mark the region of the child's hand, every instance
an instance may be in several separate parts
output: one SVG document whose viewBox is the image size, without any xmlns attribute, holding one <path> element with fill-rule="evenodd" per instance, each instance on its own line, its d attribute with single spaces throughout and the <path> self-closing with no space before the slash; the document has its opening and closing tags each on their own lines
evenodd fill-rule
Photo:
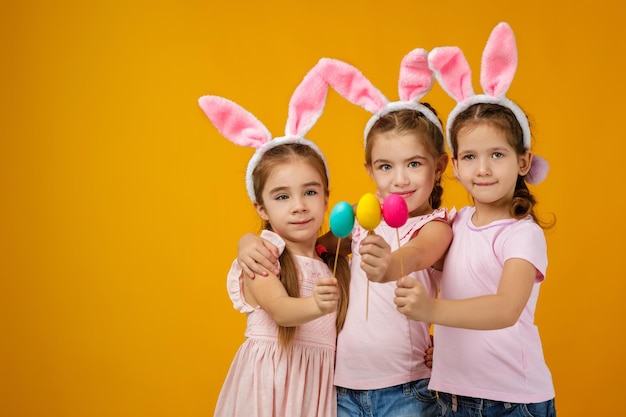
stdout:
<svg viewBox="0 0 626 417">
<path fill-rule="evenodd" d="M 394 303 L 396 304 L 398 311 L 412 320 L 429 322 L 426 316 L 430 309 L 432 300 L 421 282 L 408 276 L 400 278 L 397 283 L 397 287 L 395 293 Z"/>
<path fill-rule="evenodd" d="M 339 296 L 339 290 L 336 277 L 325 277 L 319 279 L 317 282 L 313 292 L 313 296 L 319 308 L 323 314 L 327 314 L 336 310 L 337 308 Z"/>
<path fill-rule="evenodd" d="M 361 267 L 366 274 L 368 279 L 375 282 L 381 282 L 391 261 L 391 249 L 389 245 L 382 237 L 372 233 L 365 237 L 362 242 L 359 251 L 361 255 Z"/>
<path fill-rule="evenodd" d="M 245 233 L 239 241 L 238 246 L 238 253 L 237 262 L 245 274 L 254 279 L 256 274 L 263 276 L 267 276 L 269 271 L 278 276 L 280 272 L 278 261 L 278 249 L 270 242 L 252 233 Z"/>
<path fill-rule="evenodd" d="M 432 368 L 433 356 L 434 351 L 434 347 L 431 346 L 426 350 L 424 359 L 426 367 L 431 368 Z M 432 342 L 432 334 L 431 336 L 431 344 Z"/>
</svg>

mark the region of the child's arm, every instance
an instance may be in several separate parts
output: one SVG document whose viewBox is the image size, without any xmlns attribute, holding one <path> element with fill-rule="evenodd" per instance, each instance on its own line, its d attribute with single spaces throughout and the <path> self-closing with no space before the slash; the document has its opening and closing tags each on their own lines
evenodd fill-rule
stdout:
<svg viewBox="0 0 626 417">
<path fill-rule="evenodd" d="M 274 320 L 278 325 L 286 327 L 298 326 L 332 312 L 336 309 L 339 296 L 339 292 L 336 278 L 332 277 L 320 278 L 316 284 L 312 296 L 299 298 L 289 296 L 279 279 L 276 275 L 270 274 L 267 278 L 254 280 L 244 274 L 244 281 L 247 303 L 255 307 L 260 305 Z"/>
<path fill-rule="evenodd" d="M 386 282 L 398 280 L 401 276 L 401 272 L 406 274 L 428 268 L 436 264 L 445 253 L 452 239 L 452 228 L 448 223 L 439 221 L 431 221 L 422 227 L 416 236 L 397 250 L 391 252 L 390 247 L 382 237 L 372 234 L 366 237 L 363 241 L 360 249 L 361 259 L 361 266 L 371 281 L 378 282 Z"/>
<path fill-rule="evenodd" d="M 255 275 L 268 276 L 268 272 L 278 275 L 280 273 L 278 259 L 278 248 L 270 242 L 257 235 L 250 233 L 246 233 L 240 239 L 238 245 L 238 251 L 237 262 L 242 269 L 246 277 L 254 279 Z"/>
<path fill-rule="evenodd" d="M 237 261 L 247 277 L 254 279 L 256 275 L 264 276 L 268 276 L 268 272 L 278 275 L 280 273 L 278 259 L 278 250 L 275 245 L 257 235 L 250 233 L 246 233 L 239 239 Z M 331 232 L 328 232 L 319 238 L 318 242 L 326 247 L 329 252 L 335 254 L 338 240 Z M 348 237 L 341 240 L 340 245 L 340 255 L 347 256 L 351 251 L 351 238 Z"/>
<path fill-rule="evenodd" d="M 452 327 L 479 330 L 490 330 L 506 328 L 516 323 L 525 307 L 535 283 L 536 269 L 532 263 L 519 258 L 513 258 L 505 261 L 502 276 L 496 294 L 482 296 L 460 300 L 435 299 L 429 296 L 420 282 L 410 278 L 403 278 L 399 280 L 394 301 L 399 312 L 406 315 L 410 319 Z"/>
</svg>

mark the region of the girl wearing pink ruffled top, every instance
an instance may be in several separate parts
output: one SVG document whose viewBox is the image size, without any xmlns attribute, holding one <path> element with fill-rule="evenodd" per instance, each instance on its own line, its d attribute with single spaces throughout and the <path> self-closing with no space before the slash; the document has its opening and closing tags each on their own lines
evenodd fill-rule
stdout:
<svg viewBox="0 0 626 417">
<path fill-rule="evenodd" d="M 222 135 L 236 144 L 257 148 L 246 170 L 246 185 L 248 194 L 263 223 L 263 236 L 279 248 L 281 272 L 261 280 L 253 280 L 244 274 L 235 260 L 227 277 L 228 292 L 235 308 L 247 316 L 246 339 L 236 354 L 221 390 L 215 409 L 215 416 L 226 417 L 336 416 L 336 392 L 333 384 L 336 338 L 345 318 L 349 280 L 348 258 L 338 257 L 335 278 L 328 265 L 335 265 L 335 258 L 332 254 L 316 252 L 316 241 L 325 217 L 329 195 L 329 175 L 325 158 L 317 146 L 303 136 L 320 116 L 328 87 L 312 70 L 304 79 L 292 96 L 285 136 L 273 139 L 268 130 L 252 115 L 238 105 L 221 97 L 205 96 L 200 99 L 200 106 Z"/>
<path fill-rule="evenodd" d="M 336 412 L 336 401 L 333 383 L 336 335 L 337 305 L 339 298 L 338 279 L 345 283 L 343 294 L 347 294 L 348 266 L 346 258 L 334 279 L 330 268 L 315 251 L 315 242 L 323 220 L 328 198 L 328 184 L 321 159 L 309 146 L 289 144 L 277 147 L 268 152 L 256 169 L 255 181 L 260 192 L 255 206 L 266 226 L 261 235 L 280 249 L 281 276 L 270 275 L 269 279 L 253 280 L 243 274 L 237 262 L 233 262 L 227 281 L 228 291 L 236 309 L 247 315 L 246 340 L 237 353 L 222 388 L 215 411 L 215 416 L 334 416 Z M 321 254 L 331 263 L 331 256 Z"/>
</svg>

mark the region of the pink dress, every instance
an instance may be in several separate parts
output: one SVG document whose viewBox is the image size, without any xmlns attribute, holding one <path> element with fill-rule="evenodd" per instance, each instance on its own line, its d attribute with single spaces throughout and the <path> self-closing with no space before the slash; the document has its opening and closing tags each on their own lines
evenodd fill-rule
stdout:
<svg viewBox="0 0 626 417">
<path fill-rule="evenodd" d="M 240 268 L 235 260 L 228 275 L 227 287 L 235 309 L 247 314 L 246 340 L 237 351 L 218 398 L 214 415 L 226 417 L 336 416 L 336 395 L 333 383 L 336 336 L 335 320 L 336 314 L 329 314 L 298 327 L 289 352 L 279 350 L 277 326 L 271 317 L 260 307 L 254 308 L 245 302 Z M 316 282 L 319 278 L 333 275 L 331 271 L 323 261 L 295 255 L 295 260 L 300 272 L 300 297 L 311 296 Z M 281 238 L 273 232 L 263 231 L 261 236 L 276 245 L 282 253 L 285 245 Z"/>
</svg>

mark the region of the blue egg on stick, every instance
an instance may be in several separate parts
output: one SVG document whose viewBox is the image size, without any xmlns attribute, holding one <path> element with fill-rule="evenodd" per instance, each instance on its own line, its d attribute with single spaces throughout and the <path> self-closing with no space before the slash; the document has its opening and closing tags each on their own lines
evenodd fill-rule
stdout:
<svg viewBox="0 0 626 417">
<path fill-rule="evenodd" d="M 336 204 L 331 211 L 329 220 L 331 232 L 338 238 L 344 238 L 350 235 L 354 226 L 355 218 L 354 211 L 351 204 L 342 200 Z"/>
</svg>

